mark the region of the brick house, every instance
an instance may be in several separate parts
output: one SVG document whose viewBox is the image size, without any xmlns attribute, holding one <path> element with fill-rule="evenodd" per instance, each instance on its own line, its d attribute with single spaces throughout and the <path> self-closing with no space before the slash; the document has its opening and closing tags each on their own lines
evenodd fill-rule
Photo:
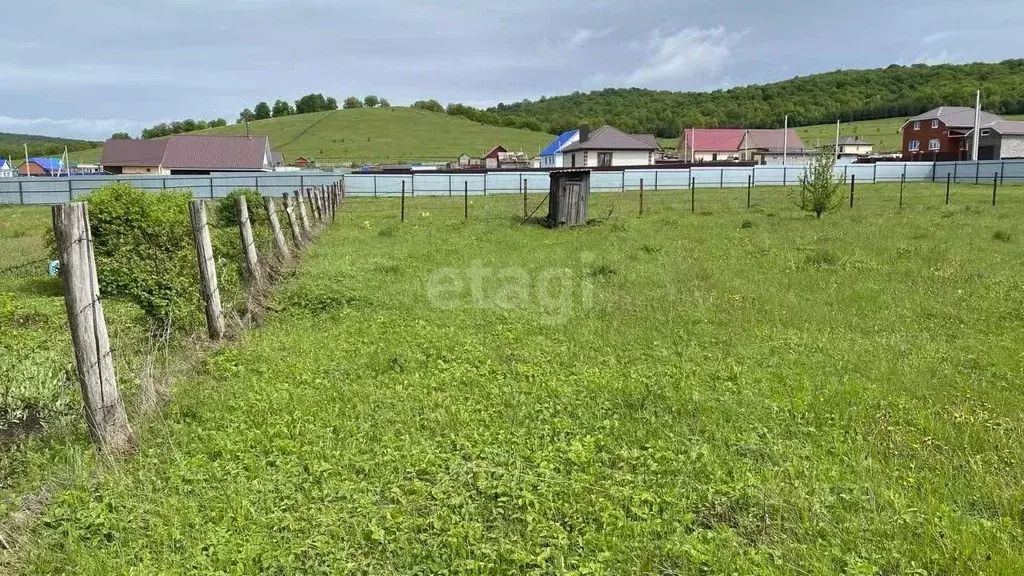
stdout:
<svg viewBox="0 0 1024 576">
<path fill-rule="evenodd" d="M 943 106 L 911 118 L 902 126 L 903 138 L 902 156 L 905 161 L 938 161 L 967 160 L 971 159 L 971 150 L 969 134 L 974 128 L 976 111 L 972 108 Z M 999 116 L 981 111 L 981 126 L 989 125 L 1004 120 Z"/>
</svg>

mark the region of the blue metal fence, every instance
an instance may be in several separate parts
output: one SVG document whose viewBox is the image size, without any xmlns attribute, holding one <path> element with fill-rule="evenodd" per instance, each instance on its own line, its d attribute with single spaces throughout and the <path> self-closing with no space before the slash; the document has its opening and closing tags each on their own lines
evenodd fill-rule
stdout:
<svg viewBox="0 0 1024 576">
<path fill-rule="evenodd" d="M 547 190 L 548 173 L 540 171 L 496 171 L 484 173 L 458 173 L 416 172 L 409 174 L 328 173 L 316 171 L 273 173 L 222 173 L 205 176 L 91 176 L 57 178 L 0 178 L 0 204 L 54 204 L 76 199 L 114 181 L 127 182 L 146 190 L 178 189 L 191 191 L 195 197 L 219 198 L 238 188 L 256 189 L 265 195 L 278 196 L 300 188 L 327 185 L 343 180 L 348 194 L 362 196 L 396 196 L 401 194 L 403 185 L 409 196 L 433 196 L 460 195 L 467 191 L 474 196 L 520 192 L 524 185 L 531 191 Z M 688 188 L 692 182 L 697 187 L 746 187 L 749 181 L 753 186 L 780 186 L 797 184 L 805 166 L 716 167 L 681 169 L 629 168 L 619 171 L 596 171 L 591 175 L 591 190 L 601 192 L 638 190 L 642 182 L 647 190 L 671 190 Z M 851 164 L 835 166 L 836 174 L 863 183 L 897 182 L 904 178 L 909 182 L 945 182 L 948 178 L 955 184 L 990 183 L 997 175 L 1000 182 L 1024 183 L 1024 160 L 964 162 Z"/>
</svg>

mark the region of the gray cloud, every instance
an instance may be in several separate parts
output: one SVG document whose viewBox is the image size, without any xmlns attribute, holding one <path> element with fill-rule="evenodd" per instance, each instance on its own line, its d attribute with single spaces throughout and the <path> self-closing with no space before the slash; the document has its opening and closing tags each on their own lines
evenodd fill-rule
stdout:
<svg viewBox="0 0 1024 576">
<path fill-rule="evenodd" d="M 841 68 L 877 67 L 896 62 L 997 60 L 1021 55 L 1010 40 L 1024 34 L 1024 5 L 1016 0 L 980 0 L 971 4 L 971 18 L 950 18 L 964 9 L 962 1 L 934 0 L 926 10 L 874 0 L 824 7 L 816 0 L 767 3 L 750 0 L 650 0 L 642 4 L 609 0 L 522 1 L 492 5 L 446 0 L 427 3 L 405 0 L 378 3 L 320 0 L 167 0 L 157 3 L 122 0 L 38 0 L 33 11 L 53 16 L 43 26 L 6 26 L 0 46 L 0 130 L 101 138 L 118 128 L 133 131 L 158 121 L 194 117 L 235 119 L 239 110 L 261 100 L 294 99 L 313 90 L 340 97 L 375 93 L 403 105 L 423 97 L 485 105 L 611 86 L 639 86 L 676 90 L 698 90 L 769 81 Z"/>
</svg>

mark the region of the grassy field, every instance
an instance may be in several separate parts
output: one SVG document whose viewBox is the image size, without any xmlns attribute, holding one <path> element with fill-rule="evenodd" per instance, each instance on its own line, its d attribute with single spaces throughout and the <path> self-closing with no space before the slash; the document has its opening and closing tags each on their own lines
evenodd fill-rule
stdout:
<svg viewBox="0 0 1024 576">
<path fill-rule="evenodd" d="M 269 137 L 274 149 L 283 153 L 287 163 L 301 156 L 325 163 L 398 163 L 410 161 L 455 161 L 462 152 L 479 157 L 496 144 L 501 144 L 511 151 L 523 151 L 532 157 L 555 137 L 547 134 L 517 129 L 490 126 L 473 122 L 462 117 L 450 116 L 418 109 L 393 107 L 385 109 L 352 109 L 291 116 L 250 123 L 252 134 Z M 245 126 L 236 124 L 200 132 L 212 134 L 245 134 Z M 73 161 L 96 161 L 101 153 L 101 149 L 72 153 Z"/>
<path fill-rule="evenodd" d="M 647 194 L 647 213 L 639 218 L 636 194 L 596 194 L 590 213 L 603 221 L 585 229 L 554 231 L 519 223 L 521 197 L 473 198 L 468 222 L 457 198 L 408 198 L 408 222 L 399 225 L 396 199 L 349 199 L 337 223 L 307 255 L 298 274 L 276 292 L 270 322 L 207 359 L 204 375 L 180 386 L 167 416 L 144 428 L 139 456 L 113 470 L 69 465 L 71 480 L 46 509 L 23 568 L 33 574 L 349 573 L 1008 574 L 1024 570 L 1024 402 L 1016 384 L 1022 378 L 1024 189 L 1004 187 L 1000 207 L 991 208 L 989 189 L 958 186 L 947 208 L 941 186 L 908 186 L 904 211 L 896 210 L 897 187 L 860 187 L 857 205 L 818 221 L 795 212 L 780 188 L 755 189 L 752 210 L 744 210 L 745 190 L 698 190 L 696 215 L 685 192 Z"/>
</svg>

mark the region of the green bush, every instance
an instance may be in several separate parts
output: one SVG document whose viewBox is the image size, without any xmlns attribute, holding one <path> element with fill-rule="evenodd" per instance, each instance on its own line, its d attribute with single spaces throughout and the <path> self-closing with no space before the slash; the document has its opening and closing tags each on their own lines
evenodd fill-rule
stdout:
<svg viewBox="0 0 1024 576">
<path fill-rule="evenodd" d="M 179 321 L 197 313 L 199 296 L 196 268 L 196 259 L 189 218 L 188 205 L 191 193 L 172 191 L 159 193 L 147 192 L 126 183 L 115 183 L 96 190 L 86 198 L 99 280 L 103 295 L 126 297 L 138 305 L 155 326 L 163 324 L 172 317 Z M 51 230 L 48 240 L 52 247 L 53 242 Z"/>
<path fill-rule="evenodd" d="M 233 191 L 217 203 L 217 216 L 216 221 L 218 226 L 224 228 L 233 228 L 238 226 L 238 212 L 236 203 L 239 196 L 245 196 L 251 222 L 253 227 L 266 222 L 268 217 L 263 202 L 263 197 L 259 192 L 249 189 L 238 189 Z"/>
</svg>

